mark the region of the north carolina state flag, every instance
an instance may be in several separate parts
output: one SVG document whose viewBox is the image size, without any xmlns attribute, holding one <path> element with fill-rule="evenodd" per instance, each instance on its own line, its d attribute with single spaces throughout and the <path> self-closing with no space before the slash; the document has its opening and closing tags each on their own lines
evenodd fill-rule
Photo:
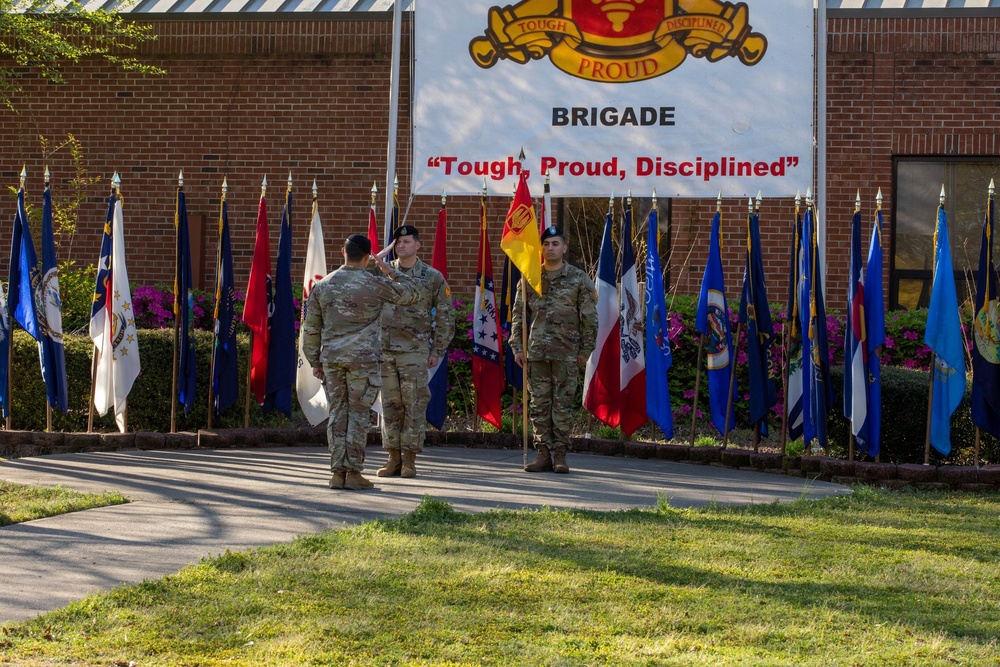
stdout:
<svg viewBox="0 0 1000 667">
<path fill-rule="evenodd" d="M 537 293 L 541 294 L 541 244 L 537 218 L 527 183 L 529 173 L 522 170 L 514 198 L 506 217 L 500 247 L 521 272 L 522 276 Z"/>
</svg>

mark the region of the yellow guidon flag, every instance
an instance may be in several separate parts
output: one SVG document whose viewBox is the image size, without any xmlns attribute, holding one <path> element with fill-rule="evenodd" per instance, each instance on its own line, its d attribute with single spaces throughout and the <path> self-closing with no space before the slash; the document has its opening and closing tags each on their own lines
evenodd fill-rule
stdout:
<svg viewBox="0 0 1000 667">
<path fill-rule="evenodd" d="M 503 234 L 500 244 L 501 248 L 519 270 L 526 281 L 537 293 L 541 294 L 541 244 L 536 213 L 527 184 L 529 173 L 522 170 L 515 195 L 505 219 Z"/>
</svg>

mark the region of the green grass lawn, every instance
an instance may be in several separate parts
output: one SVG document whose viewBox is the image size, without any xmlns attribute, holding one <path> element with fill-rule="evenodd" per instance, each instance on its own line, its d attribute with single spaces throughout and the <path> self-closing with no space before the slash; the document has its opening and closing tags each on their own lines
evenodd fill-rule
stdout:
<svg viewBox="0 0 1000 667">
<path fill-rule="evenodd" d="M 456 513 L 446 504 L 428 498 L 409 517 L 316 535 L 249 553 L 228 553 L 165 578 L 96 595 L 28 623 L 7 624 L 0 634 L 0 662 L 32 665 L 520 665 L 1000 665 L 1000 494 L 892 493 L 859 487 L 851 497 L 742 508 L 669 509 L 607 513 L 571 511 L 502 511 L 473 515 Z"/>
<path fill-rule="evenodd" d="M 61 487 L 37 487 L 21 485 L 0 480 L 0 526 L 23 522 L 66 513 L 106 506 L 127 503 L 127 498 L 116 492 L 107 492 L 99 494 L 80 493 Z"/>
</svg>

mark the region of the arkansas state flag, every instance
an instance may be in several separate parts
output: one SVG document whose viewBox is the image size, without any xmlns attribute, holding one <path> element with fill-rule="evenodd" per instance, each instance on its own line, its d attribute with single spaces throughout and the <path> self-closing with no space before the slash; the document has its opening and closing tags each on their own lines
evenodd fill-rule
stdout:
<svg viewBox="0 0 1000 667">
<path fill-rule="evenodd" d="M 522 171 L 512 203 L 506 216 L 502 239 L 500 244 L 501 248 L 521 272 L 522 276 L 536 293 L 541 293 L 541 244 L 537 218 L 527 183 L 529 175 L 527 171 Z"/>
<path fill-rule="evenodd" d="M 329 416 L 328 400 L 322 381 L 314 376 L 311 365 L 305 358 L 302 348 L 303 342 L 300 335 L 298 346 L 298 356 L 296 378 L 296 389 L 299 405 L 310 424 L 314 426 L 326 420 Z M 311 225 L 308 240 L 302 288 L 301 313 L 300 323 L 306 321 L 308 297 L 314 285 L 323 279 L 327 274 L 327 270 L 323 232 L 316 197 L 313 200 Z"/>
<path fill-rule="evenodd" d="M 246 293 L 243 319 L 252 332 L 252 343 L 250 365 L 250 388 L 259 404 L 263 403 L 267 388 L 268 355 L 270 334 L 269 325 L 269 313 L 271 306 L 271 283 L 269 233 L 266 201 L 265 196 L 260 197 L 256 229 L 256 237 L 248 287 Z"/>
<path fill-rule="evenodd" d="M 447 413 L 447 392 L 448 362 L 447 353 L 439 358 L 436 365 L 428 370 L 428 386 L 430 393 L 430 398 L 425 415 L 428 422 L 439 430 L 443 428 Z M 447 263 L 447 208 L 442 204 L 438 218 L 431 261 L 431 266 L 442 274 L 447 283 L 448 278 Z M 398 228 L 398 201 L 394 199 L 394 216 L 395 224 L 394 229 Z"/>
<path fill-rule="evenodd" d="M 598 324 L 597 343 L 587 362 L 583 392 L 583 406 L 605 424 L 616 428 L 620 422 L 621 387 L 620 377 L 621 344 L 619 314 L 619 305 L 614 256 L 612 246 L 612 214 L 609 209 L 606 219 L 596 278 Z"/>
<path fill-rule="evenodd" d="M 622 234 L 622 269 L 620 311 L 620 349 L 621 353 L 620 376 L 620 427 L 627 438 L 648 421 L 646 410 L 646 381 L 642 305 L 643 296 L 639 293 L 635 258 L 632 241 L 632 208 L 630 204 L 625 207 Z"/>
<path fill-rule="evenodd" d="M 504 386 L 499 319 L 499 314 L 496 307 L 492 270 L 492 263 L 487 234 L 485 200 L 481 199 L 481 229 L 473 324 L 473 357 L 472 364 L 473 380 L 476 391 L 477 414 L 499 430 L 502 423 L 501 392 Z"/>
</svg>

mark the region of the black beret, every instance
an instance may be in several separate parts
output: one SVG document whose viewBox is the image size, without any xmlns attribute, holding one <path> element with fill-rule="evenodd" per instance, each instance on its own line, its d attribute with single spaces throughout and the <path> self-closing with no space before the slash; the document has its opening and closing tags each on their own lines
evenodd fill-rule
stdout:
<svg viewBox="0 0 1000 667">
<path fill-rule="evenodd" d="M 352 234 L 346 239 L 345 246 L 350 245 L 365 254 L 371 253 L 372 246 L 370 241 L 366 236 L 359 234 Z"/>
<path fill-rule="evenodd" d="M 409 225 L 403 225 L 396 230 L 393 235 L 393 239 L 398 239 L 403 236 L 413 236 L 419 239 L 419 233 L 416 227 Z"/>
<path fill-rule="evenodd" d="M 541 241 L 545 242 L 544 241 L 549 238 L 554 237 L 560 237 L 564 238 L 564 235 L 561 229 L 555 225 L 551 225 L 544 229 L 541 235 Z"/>
</svg>

